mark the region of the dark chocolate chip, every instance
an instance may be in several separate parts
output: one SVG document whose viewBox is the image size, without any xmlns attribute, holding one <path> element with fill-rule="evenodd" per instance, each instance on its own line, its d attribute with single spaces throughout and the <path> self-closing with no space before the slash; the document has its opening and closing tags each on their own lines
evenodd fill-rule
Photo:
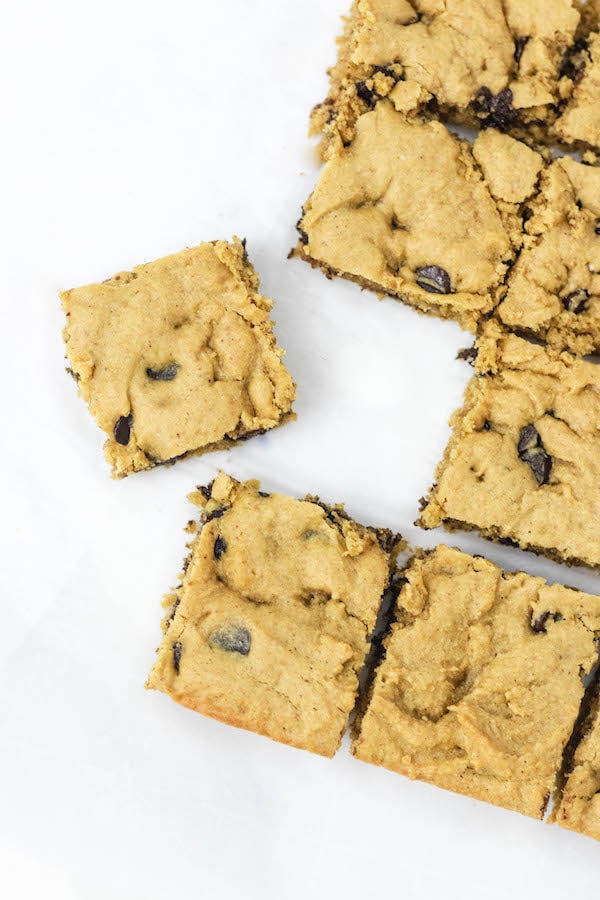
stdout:
<svg viewBox="0 0 600 900">
<path fill-rule="evenodd" d="M 546 611 L 538 616 L 532 623 L 532 630 L 536 633 L 546 633 L 546 624 L 550 619 L 556 622 L 562 621 L 564 617 L 560 612 L 553 613 Z"/>
<path fill-rule="evenodd" d="M 583 312 L 587 304 L 589 298 L 589 294 L 587 290 L 580 288 L 571 293 L 562 299 L 563 305 L 567 311 L 577 314 Z"/>
<path fill-rule="evenodd" d="M 469 362 L 471 365 L 477 357 L 478 351 L 476 347 L 471 347 L 469 348 L 465 348 L 460 350 L 457 355 L 457 359 Z"/>
<path fill-rule="evenodd" d="M 224 515 L 228 507 L 222 506 L 217 508 L 209 513 L 205 514 L 204 519 L 204 524 L 209 522 Z"/>
<path fill-rule="evenodd" d="M 269 492 L 261 491 L 259 489 L 258 494 L 261 498 L 266 498 L 270 497 L 270 493 Z"/>
<path fill-rule="evenodd" d="M 358 81 L 355 85 L 357 96 L 371 108 L 375 105 L 379 95 L 375 90 L 368 88 L 368 87 L 365 81 Z"/>
<path fill-rule="evenodd" d="M 600 235 L 600 220 L 599 218 L 596 222 L 595 229 L 595 233 L 598 235 Z"/>
<path fill-rule="evenodd" d="M 567 50 L 563 56 L 559 72 L 559 77 L 566 77 L 573 81 L 575 85 L 579 84 L 584 74 L 587 60 L 584 55 L 588 48 L 587 40 L 579 39 Z"/>
<path fill-rule="evenodd" d="M 214 555 L 217 560 L 220 560 L 223 555 L 227 550 L 227 543 L 223 537 L 219 535 L 215 540 L 214 549 Z"/>
<path fill-rule="evenodd" d="M 481 87 L 477 93 L 472 103 L 474 111 L 482 120 L 481 124 L 482 128 L 492 127 L 502 131 L 508 131 L 518 118 L 517 111 L 512 107 L 513 95 L 511 89 L 506 89 L 494 95 L 488 87 Z"/>
<path fill-rule="evenodd" d="M 113 430 L 114 437 L 117 442 L 122 445 L 128 445 L 130 438 L 131 429 L 133 422 L 132 414 L 127 416 L 120 416 L 115 423 Z"/>
<path fill-rule="evenodd" d="M 483 426 L 483 430 L 488 431 L 492 430 L 491 429 L 491 423 L 487 420 L 485 420 Z"/>
<path fill-rule="evenodd" d="M 251 646 L 251 636 L 249 630 L 243 626 L 236 624 L 227 624 L 221 628 L 213 631 L 209 637 L 209 644 L 213 647 L 229 652 L 234 652 L 246 656 L 249 654 Z"/>
<path fill-rule="evenodd" d="M 419 267 L 416 271 L 417 278 L 416 280 L 418 285 L 427 292 L 439 294 L 449 294 L 451 291 L 451 280 L 448 272 L 444 269 L 436 265 L 427 265 L 429 266 Z"/>
<path fill-rule="evenodd" d="M 207 500 L 211 499 L 212 493 L 212 488 L 215 481 L 211 481 L 208 485 L 199 487 L 200 492 L 204 497 Z"/>
<path fill-rule="evenodd" d="M 534 425 L 527 425 L 521 430 L 517 448 L 520 459 L 524 462 L 529 465 L 539 485 L 541 486 L 548 483 L 552 467 L 552 457 L 547 453 L 542 444 L 540 436 Z"/>
<path fill-rule="evenodd" d="M 182 646 L 181 642 L 177 641 L 172 644 L 173 656 L 173 662 L 175 673 L 178 675 L 180 671 L 180 663 L 182 651 Z"/>
<path fill-rule="evenodd" d="M 177 375 L 179 367 L 178 363 L 172 363 L 161 369 L 146 368 L 146 374 L 149 379 L 156 381 L 173 381 Z"/>
<path fill-rule="evenodd" d="M 529 37 L 520 37 L 515 40 L 514 60 L 519 63 L 521 59 L 524 49 L 529 40 Z"/>
</svg>

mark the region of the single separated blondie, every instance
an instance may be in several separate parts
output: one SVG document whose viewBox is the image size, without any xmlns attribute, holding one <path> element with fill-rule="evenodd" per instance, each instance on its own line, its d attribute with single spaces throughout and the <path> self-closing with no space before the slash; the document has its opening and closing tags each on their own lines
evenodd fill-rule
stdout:
<svg viewBox="0 0 600 900">
<path fill-rule="evenodd" d="M 597 680 L 589 698 L 590 704 L 588 714 L 585 718 L 579 741 L 569 762 L 565 780 L 562 786 L 551 818 L 561 826 L 600 840 L 600 685 Z"/>
<path fill-rule="evenodd" d="M 444 125 L 400 112 L 388 100 L 381 100 L 373 110 L 360 117 L 353 142 L 331 156 L 297 226 L 301 237 L 294 254 L 323 269 L 329 277 L 341 275 L 381 294 L 389 294 L 424 312 L 458 320 L 466 329 L 474 330 L 482 316 L 494 309 L 509 266 L 522 242 L 523 224 L 519 209 L 534 190 L 544 161 L 540 155 L 518 141 L 494 131 L 483 134 L 473 145 L 456 137 Z"/>
<path fill-rule="evenodd" d="M 358 680 L 382 598 L 388 586 L 396 539 L 389 531 L 364 528 L 351 520 L 340 507 L 328 508 L 311 497 L 303 501 L 260 491 L 258 481 L 239 483 L 221 472 L 209 488 L 201 490 L 195 498 L 204 508 L 200 528 L 193 542 L 183 579 L 163 625 L 164 637 L 146 687 L 162 690 L 178 702 L 204 714 L 294 746 L 331 757 L 338 748 L 357 694 Z"/>
<path fill-rule="evenodd" d="M 463 407 L 452 417 L 453 432 L 418 524 L 431 529 L 443 523 L 450 528 L 477 528 L 484 536 L 500 542 L 508 541 L 564 562 L 600 567 L 600 366 L 545 348 L 503 331 L 495 322 L 488 322 L 476 344 L 474 366 L 477 374 L 467 386 Z"/>
<path fill-rule="evenodd" d="M 559 108 L 573 97 L 559 129 L 562 140 L 597 145 L 599 136 L 588 108 L 592 70 L 581 80 L 581 44 L 575 39 L 595 25 L 595 15 L 582 24 L 576 0 L 355 0 L 340 43 L 337 65 L 332 70 L 329 97 L 312 112 L 311 134 L 324 133 L 323 151 L 326 156 L 334 146 L 352 141 L 357 118 L 384 96 L 395 96 L 400 102 L 413 101 L 457 122 L 473 126 L 491 126 L 518 134 L 533 132 L 538 139 L 549 136 L 543 131 L 556 119 Z"/>
<path fill-rule="evenodd" d="M 258 293 L 259 280 L 246 255 L 245 244 L 236 239 L 231 245 L 224 242 L 205 243 L 117 275 L 102 284 L 93 284 L 60 294 L 67 319 L 64 335 L 67 355 L 81 394 L 100 427 L 106 432 L 105 455 L 116 478 L 185 456 L 223 447 L 276 426 L 294 416 L 290 412 L 295 393 L 294 383 L 281 360 L 283 353 L 276 345 L 269 313 L 272 303 Z"/>
<path fill-rule="evenodd" d="M 414 559 L 404 574 L 406 581 L 397 600 L 396 619 L 385 642 L 385 658 L 377 670 L 369 698 L 357 724 L 352 752 L 358 759 L 541 819 L 543 815 L 584 695 L 582 679 L 597 661 L 596 639 L 600 631 L 600 598 L 546 582 L 522 573 L 507 573 L 482 557 L 472 557 L 443 545 Z"/>
</svg>

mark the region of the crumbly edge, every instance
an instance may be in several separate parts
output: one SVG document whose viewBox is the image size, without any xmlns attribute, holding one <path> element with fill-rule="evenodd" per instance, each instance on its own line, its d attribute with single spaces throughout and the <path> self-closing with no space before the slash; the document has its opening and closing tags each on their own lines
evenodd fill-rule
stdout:
<svg viewBox="0 0 600 900">
<path fill-rule="evenodd" d="M 552 796 L 552 809 L 548 819 L 548 824 L 558 824 L 562 827 L 569 828 L 558 820 L 564 795 L 569 778 L 577 766 L 576 755 L 581 744 L 593 728 L 600 711 L 600 659 L 599 659 L 585 692 L 571 736 L 564 750 L 561 769 L 557 776 L 555 787 Z"/>
<path fill-rule="evenodd" d="M 355 43 L 355 29 L 362 19 L 358 0 L 354 0 L 349 17 L 342 16 L 343 31 L 336 41 L 338 48 L 336 62 L 328 69 L 329 87 L 327 97 L 312 108 L 309 121 L 309 137 L 320 136 L 319 153 L 325 162 L 340 144 L 347 145 L 354 139 L 357 117 L 374 106 L 359 98 L 356 92 L 356 84 L 369 78 L 380 68 L 351 62 Z M 600 148 L 581 141 L 570 143 L 562 141 L 553 133 L 553 127 L 571 97 L 575 83 L 568 75 L 562 75 L 557 83 L 563 82 L 557 91 L 558 101 L 555 106 L 535 107 L 521 112 L 521 117 L 505 133 L 530 145 L 556 145 L 566 152 L 599 153 Z M 419 107 L 418 113 L 432 119 L 478 130 L 482 127 L 482 120 L 471 107 L 462 108 L 440 104 L 433 98 Z M 587 40 L 592 33 L 600 30 L 600 9 L 594 9 L 583 0 L 579 0 L 576 4 L 581 17 L 572 45 L 562 59 L 577 48 L 578 42 Z M 391 61 L 385 68 L 393 69 L 395 63 Z M 350 109 L 350 117 L 345 113 Z"/>
<path fill-rule="evenodd" d="M 300 243 L 291 251 L 288 258 L 298 258 L 310 264 L 313 268 L 321 270 L 329 280 L 339 277 L 356 284 L 362 289 L 375 293 L 381 299 L 390 297 L 408 305 L 421 314 L 452 321 L 457 321 L 465 330 L 475 334 L 477 330 L 478 321 L 490 313 L 482 313 L 480 317 L 474 315 L 462 315 L 448 306 L 441 307 L 433 302 L 428 302 L 423 296 L 423 304 L 415 303 L 415 298 L 401 292 L 397 293 L 387 292 L 378 284 L 367 279 L 334 268 L 327 264 L 312 257 L 303 250 L 302 238 Z M 435 294 L 427 294 L 427 297 L 435 298 Z"/>
</svg>

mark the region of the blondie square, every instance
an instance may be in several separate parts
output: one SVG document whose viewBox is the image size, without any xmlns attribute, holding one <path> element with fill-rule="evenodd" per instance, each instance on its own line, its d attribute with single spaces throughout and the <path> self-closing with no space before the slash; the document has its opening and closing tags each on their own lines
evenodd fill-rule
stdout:
<svg viewBox="0 0 600 900">
<path fill-rule="evenodd" d="M 67 320 L 64 337 L 72 374 L 97 423 L 108 436 L 104 452 L 116 478 L 191 454 L 224 447 L 280 424 L 292 417 L 291 407 L 295 394 L 294 384 L 281 359 L 283 352 L 276 345 L 269 313 L 272 303 L 258 293 L 258 278 L 247 257 L 244 244 L 237 239 L 231 244 L 223 242 L 206 243 L 117 275 L 102 284 L 94 284 L 64 292 L 61 297 Z"/>
<path fill-rule="evenodd" d="M 551 346 L 582 354 L 591 353 L 600 349 L 600 168 L 577 162 L 567 156 L 556 160 L 542 170 L 536 192 L 523 208 L 524 227 L 523 248 L 508 277 L 506 293 L 498 309 L 499 318 L 509 329 L 528 334 L 545 341 Z"/>
<path fill-rule="evenodd" d="M 341 507 L 328 508 L 312 497 L 302 501 L 260 491 L 258 481 L 240 483 L 221 472 L 209 489 L 201 489 L 195 498 L 205 508 L 199 530 L 193 542 L 183 578 L 163 624 L 164 637 L 146 686 L 163 691 L 183 705 L 224 722 L 268 736 L 273 739 L 329 757 L 336 753 L 357 695 L 358 677 L 390 576 L 395 539 L 391 532 L 366 528 L 352 521 Z"/>
<path fill-rule="evenodd" d="M 600 841 L 600 685 L 597 680 L 589 699 L 590 703 L 588 713 L 584 720 L 582 732 L 569 763 L 565 779 L 559 792 L 552 819 L 562 827 L 579 832 Z"/>
<path fill-rule="evenodd" d="M 495 131 L 485 132 L 473 146 L 455 136 L 439 122 L 428 122 L 398 110 L 390 100 L 383 100 L 359 118 L 351 145 L 337 149 L 326 164 L 298 224 L 300 239 L 295 254 L 323 270 L 330 278 L 338 274 L 378 293 L 394 296 L 424 312 L 458 320 L 467 329 L 474 330 L 481 318 L 495 307 L 509 267 L 522 243 L 521 205 L 534 191 L 544 159 L 522 143 Z"/>
<path fill-rule="evenodd" d="M 326 156 L 331 145 L 352 141 L 357 118 L 382 97 L 397 93 L 465 125 L 491 126 L 516 133 L 543 129 L 556 118 L 556 109 L 570 96 L 579 77 L 576 36 L 583 25 L 576 0 L 355 0 L 340 43 L 337 63 L 331 71 L 330 96 L 312 112 L 311 132 L 325 134 L 324 150 Z M 563 140 L 579 140 L 582 130 L 589 144 L 598 136 L 589 127 L 589 115 L 569 110 L 562 125 Z M 587 89 L 583 81 L 575 91 L 574 103 L 579 110 Z M 591 69 L 585 80 L 592 79 Z"/>
<path fill-rule="evenodd" d="M 584 695 L 582 679 L 597 661 L 596 639 L 600 630 L 600 599 L 521 573 L 506 573 L 487 560 L 441 546 L 414 559 L 404 574 L 406 581 L 398 597 L 395 622 L 385 642 L 385 657 L 378 668 L 366 706 L 356 726 L 352 752 L 358 759 L 541 819 L 543 815 Z"/>
<path fill-rule="evenodd" d="M 473 363 L 476 374 L 467 387 L 463 407 L 452 417 L 453 432 L 419 521 L 423 527 L 475 528 L 491 540 L 512 542 L 525 549 L 531 549 L 562 562 L 600 567 L 600 367 L 587 361 L 543 347 L 502 331 L 496 323 L 488 322 L 475 346 Z"/>
</svg>

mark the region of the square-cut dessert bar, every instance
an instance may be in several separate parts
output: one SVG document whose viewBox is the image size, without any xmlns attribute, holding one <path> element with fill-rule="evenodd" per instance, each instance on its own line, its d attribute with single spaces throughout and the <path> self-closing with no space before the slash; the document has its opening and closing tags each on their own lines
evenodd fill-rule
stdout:
<svg viewBox="0 0 600 900">
<path fill-rule="evenodd" d="M 590 3 L 581 17 L 581 5 L 572 0 L 362 0 L 355 0 L 339 45 L 338 61 L 331 71 L 330 96 L 312 112 L 311 132 L 325 134 L 324 155 L 334 146 L 352 141 L 357 118 L 383 97 L 392 96 L 404 103 L 407 99 L 456 122 L 473 126 L 491 126 L 520 135 L 530 134 L 539 140 L 557 136 L 568 144 L 596 146 L 600 143 L 600 85 L 598 77 L 598 9 Z M 556 133 L 549 131 L 556 121 Z"/>
<path fill-rule="evenodd" d="M 523 238 L 519 206 L 534 190 L 543 162 L 542 157 L 521 143 L 495 132 L 485 136 L 473 146 L 455 136 L 444 125 L 400 112 L 387 99 L 359 118 L 353 143 L 335 153 L 327 163 L 297 225 L 301 237 L 295 253 L 330 276 L 341 275 L 379 293 L 393 295 L 422 311 L 459 320 L 467 329 L 474 330 L 482 316 L 494 309 L 509 267 Z M 498 190 L 502 196 L 501 210 L 491 191 Z"/>
<path fill-rule="evenodd" d="M 568 761 L 566 774 L 558 794 L 551 819 L 561 826 L 600 840 L 600 685 L 597 680 L 589 695 L 589 706 L 573 753 Z"/>
<path fill-rule="evenodd" d="M 328 507 L 313 498 L 299 501 L 283 495 L 262 493 L 256 480 L 240 483 L 221 472 L 209 488 L 200 490 L 195 498 L 204 508 L 199 530 L 193 540 L 182 583 L 172 598 L 163 626 L 164 636 L 146 686 L 163 691 L 183 705 L 227 723 L 268 736 L 273 739 L 329 757 L 337 751 L 358 691 L 358 680 L 381 603 L 390 581 L 397 538 L 388 531 L 366 528 L 351 520 L 341 507 Z"/>
<path fill-rule="evenodd" d="M 358 119 L 354 141 L 332 153 L 298 224 L 301 239 L 294 253 L 331 276 L 340 275 L 378 293 L 392 295 L 424 312 L 455 319 L 472 331 L 493 310 L 511 330 L 525 332 L 573 352 L 588 353 L 600 348 L 600 168 L 566 158 L 555 160 L 492 128 L 481 132 L 472 145 L 456 137 L 444 125 L 401 112 L 384 99 Z"/>
<path fill-rule="evenodd" d="M 475 346 L 473 363 L 476 373 L 466 388 L 463 406 L 452 417 L 453 432 L 418 523 L 427 529 L 439 526 L 476 529 L 492 540 L 512 543 L 566 563 L 583 563 L 596 568 L 600 566 L 600 365 L 546 348 L 503 331 L 496 322 L 488 322 Z"/>
<path fill-rule="evenodd" d="M 72 372 L 95 420 L 108 436 L 104 450 L 114 476 L 119 477 L 194 453 L 222 448 L 289 420 L 296 388 L 281 359 L 284 352 L 277 347 L 269 314 L 272 302 L 260 295 L 258 278 L 246 255 L 245 244 L 237 241 L 206 243 L 116 275 L 102 284 L 93 284 L 64 292 L 61 297 L 67 320 L 63 335 Z"/>
<path fill-rule="evenodd" d="M 584 691 L 582 679 L 597 661 L 597 638 L 600 631 L 600 598 L 546 582 L 522 573 L 508 573 L 481 557 L 473 557 L 443 545 L 417 556 L 404 572 L 405 582 L 398 597 L 395 618 L 384 644 L 385 655 L 376 672 L 368 698 L 356 723 L 352 751 L 357 758 L 442 787 L 539 818 L 543 816 L 577 716 Z"/>
</svg>

